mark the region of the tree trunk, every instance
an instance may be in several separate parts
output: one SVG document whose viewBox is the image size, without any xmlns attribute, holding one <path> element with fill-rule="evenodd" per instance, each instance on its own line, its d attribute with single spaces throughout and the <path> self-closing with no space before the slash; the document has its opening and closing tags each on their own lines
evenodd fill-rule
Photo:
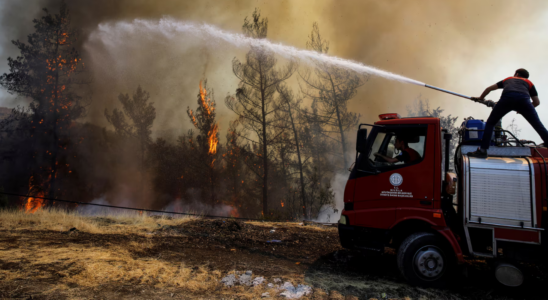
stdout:
<svg viewBox="0 0 548 300">
<path fill-rule="evenodd" d="M 59 139 L 57 133 L 57 129 L 58 115 L 57 110 L 59 94 L 59 71 L 56 65 L 55 82 L 54 88 L 55 90 L 54 94 L 53 113 L 53 129 L 52 133 L 53 137 L 53 144 L 51 164 L 52 165 L 50 174 L 51 178 L 49 182 L 49 198 L 55 199 L 55 188 L 57 168 L 57 163 L 59 143 Z M 59 32 L 57 32 L 56 48 L 55 51 L 56 55 L 56 59 L 58 59 L 59 37 Z"/>
<path fill-rule="evenodd" d="M 306 211 L 306 200 L 305 191 L 302 161 L 301 159 L 299 142 L 298 135 L 292 114 L 291 107 L 288 102 L 288 104 L 289 114 L 292 127 L 294 134 L 295 141 L 297 153 L 299 171 L 300 175 L 301 195 L 302 203 L 303 215 L 306 220 L 308 217 Z"/>
<path fill-rule="evenodd" d="M 141 178 L 141 205 L 145 204 L 144 203 L 144 169 L 145 149 L 145 142 L 143 138 L 143 136 L 142 135 L 140 140 L 141 152 L 141 164 L 140 168 Z M 141 132 L 144 132 L 142 129 Z"/>
<path fill-rule="evenodd" d="M 346 146 L 344 134 L 344 131 L 342 127 L 342 121 L 341 119 L 339 107 L 337 101 L 335 89 L 334 84 L 332 80 L 330 74 L 330 80 L 332 89 L 333 97 L 333 101 L 335 108 L 337 117 L 337 121 L 341 138 L 343 161 L 344 159 L 344 169 L 348 168 L 349 166 L 347 161 L 346 152 Z"/>
<path fill-rule="evenodd" d="M 268 179 L 268 166 L 267 151 L 266 122 L 265 102 L 264 97 L 264 90 L 261 90 L 262 104 L 262 127 L 263 151 L 263 207 L 263 215 L 266 216 L 268 207 L 267 205 Z"/>
</svg>

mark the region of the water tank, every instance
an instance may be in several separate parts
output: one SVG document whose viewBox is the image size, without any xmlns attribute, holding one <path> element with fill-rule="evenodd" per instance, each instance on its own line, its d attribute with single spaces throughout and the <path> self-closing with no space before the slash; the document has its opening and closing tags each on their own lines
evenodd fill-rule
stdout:
<svg viewBox="0 0 548 300">
<path fill-rule="evenodd" d="M 464 145 L 480 145 L 483 137 L 483 131 L 473 131 L 476 130 L 485 130 L 485 123 L 481 120 L 472 119 L 470 120 L 466 120 L 462 125 L 464 132 L 462 141 Z"/>
</svg>

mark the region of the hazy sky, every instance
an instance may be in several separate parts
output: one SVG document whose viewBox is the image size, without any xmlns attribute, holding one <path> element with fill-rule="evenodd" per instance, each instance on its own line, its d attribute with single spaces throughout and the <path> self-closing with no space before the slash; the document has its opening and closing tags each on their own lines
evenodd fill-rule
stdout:
<svg viewBox="0 0 548 300">
<path fill-rule="evenodd" d="M 539 93 L 541 105 L 537 110 L 543 122 L 548 126 L 548 57 L 545 53 L 548 45 L 548 1 L 362 1 L 192 1 L 104 0 L 86 1 L 67 1 L 73 13 L 73 24 L 83 29 L 82 52 L 94 77 L 92 102 L 86 120 L 105 126 L 103 109 L 117 106 L 117 94 L 133 92 L 138 84 L 150 92 L 158 113 L 154 131 L 170 130 L 179 134 L 191 128 L 186 113 L 187 106 L 195 107 L 199 80 L 207 76 L 210 87 L 214 88 L 223 137 L 228 123 L 235 116 L 224 106 L 224 97 L 229 93 L 234 93 L 237 81 L 231 70 L 231 61 L 234 56 L 243 61 L 245 52 L 231 47 L 208 47 L 190 39 L 154 39 L 137 36 L 126 36 L 127 42 L 116 51 L 107 51 L 99 45 L 86 42 L 87 37 L 102 22 L 130 21 L 136 18 L 155 19 L 167 16 L 182 20 L 213 24 L 225 30 L 239 33 L 245 16 L 250 16 L 256 6 L 269 21 L 268 39 L 303 49 L 314 21 L 318 21 L 323 37 L 330 41 L 330 54 L 387 70 L 433 85 L 471 96 L 479 96 L 485 87 L 513 74 L 514 70 L 521 67 L 528 69 Z M 490 109 L 463 99 L 419 87 L 372 77 L 360 90 L 349 106 L 352 111 L 362 113 L 361 122 L 376 122 L 378 114 L 389 112 L 406 113 L 406 106 L 419 96 L 460 119 L 470 116 L 480 119 L 487 119 Z M 39 16 L 42 6 L 56 12 L 59 1 L 3 0 L 0 4 L 0 23 L 3 32 L 0 36 L 0 72 L 7 72 L 7 57 L 17 55 L 17 51 L 9 42 L 13 39 L 24 39 L 32 30 L 32 19 Z M 502 121 L 507 125 L 514 116 L 523 130 L 521 137 L 541 141 L 538 136 L 522 117 L 511 113 Z M 0 91 L 0 106 L 13 107 L 27 102 Z M 500 90 L 487 97 L 498 101 Z"/>
</svg>

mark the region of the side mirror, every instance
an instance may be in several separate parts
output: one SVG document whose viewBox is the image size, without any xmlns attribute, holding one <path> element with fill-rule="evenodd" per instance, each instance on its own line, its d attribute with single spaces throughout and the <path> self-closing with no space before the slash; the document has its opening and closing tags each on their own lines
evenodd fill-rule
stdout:
<svg viewBox="0 0 548 300">
<path fill-rule="evenodd" d="M 359 129 L 357 134 L 356 149 L 357 152 L 364 153 L 366 150 L 367 133 L 367 129 L 363 128 L 365 129 Z"/>
</svg>

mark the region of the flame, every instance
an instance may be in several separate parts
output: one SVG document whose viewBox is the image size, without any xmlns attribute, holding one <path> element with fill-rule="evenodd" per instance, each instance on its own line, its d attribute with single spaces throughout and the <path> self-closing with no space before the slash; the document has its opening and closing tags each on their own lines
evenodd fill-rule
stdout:
<svg viewBox="0 0 548 300">
<path fill-rule="evenodd" d="M 212 106 L 211 99 L 209 98 L 206 99 L 207 95 L 208 95 L 206 90 L 204 89 L 202 85 L 202 81 L 201 80 L 199 84 L 200 94 L 200 99 L 205 110 L 205 113 L 209 116 L 214 112 L 215 108 Z"/>
<path fill-rule="evenodd" d="M 240 217 L 239 213 L 236 207 L 235 206 L 231 206 L 232 208 L 229 214 L 230 214 L 231 217 Z"/>
<path fill-rule="evenodd" d="M 201 103 L 203 110 L 209 120 L 212 113 L 216 110 L 210 98 L 208 98 L 207 90 L 203 88 L 201 80 L 199 86 L 200 92 L 200 97 Z M 216 154 L 217 150 L 218 138 L 217 139 L 218 129 L 218 124 L 214 123 L 210 130 L 209 129 L 208 134 L 209 154 Z M 193 114 L 192 119 L 193 123 L 196 121 Z"/>
<path fill-rule="evenodd" d="M 212 101 L 208 96 L 207 90 L 202 86 L 202 81 L 200 81 L 199 88 L 201 107 L 206 119 L 209 120 L 213 117 L 212 114 L 214 113 L 215 109 L 214 103 Z M 218 136 L 218 124 L 214 122 L 207 134 L 209 139 L 207 140 L 209 148 L 208 153 L 211 154 L 217 154 Z M 189 110 L 189 114 L 192 122 L 196 128 L 199 128 L 198 122 L 195 115 L 194 111 Z"/>
<path fill-rule="evenodd" d="M 218 125 L 215 123 L 212 127 L 210 131 L 208 133 L 209 153 L 210 154 L 216 154 L 217 150 L 218 139 L 217 137 L 218 129 Z"/>
<path fill-rule="evenodd" d="M 44 207 L 45 203 L 44 204 L 45 200 L 41 198 L 35 198 L 38 197 L 44 197 L 44 192 L 42 191 L 38 191 L 35 196 L 28 197 L 26 203 L 24 207 L 25 212 L 34 214 L 35 212 Z M 29 195 L 34 189 L 35 191 L 35 187 L 33 184 L 34 178 L 32 175 L 29 180 Z"/>
</svg>

